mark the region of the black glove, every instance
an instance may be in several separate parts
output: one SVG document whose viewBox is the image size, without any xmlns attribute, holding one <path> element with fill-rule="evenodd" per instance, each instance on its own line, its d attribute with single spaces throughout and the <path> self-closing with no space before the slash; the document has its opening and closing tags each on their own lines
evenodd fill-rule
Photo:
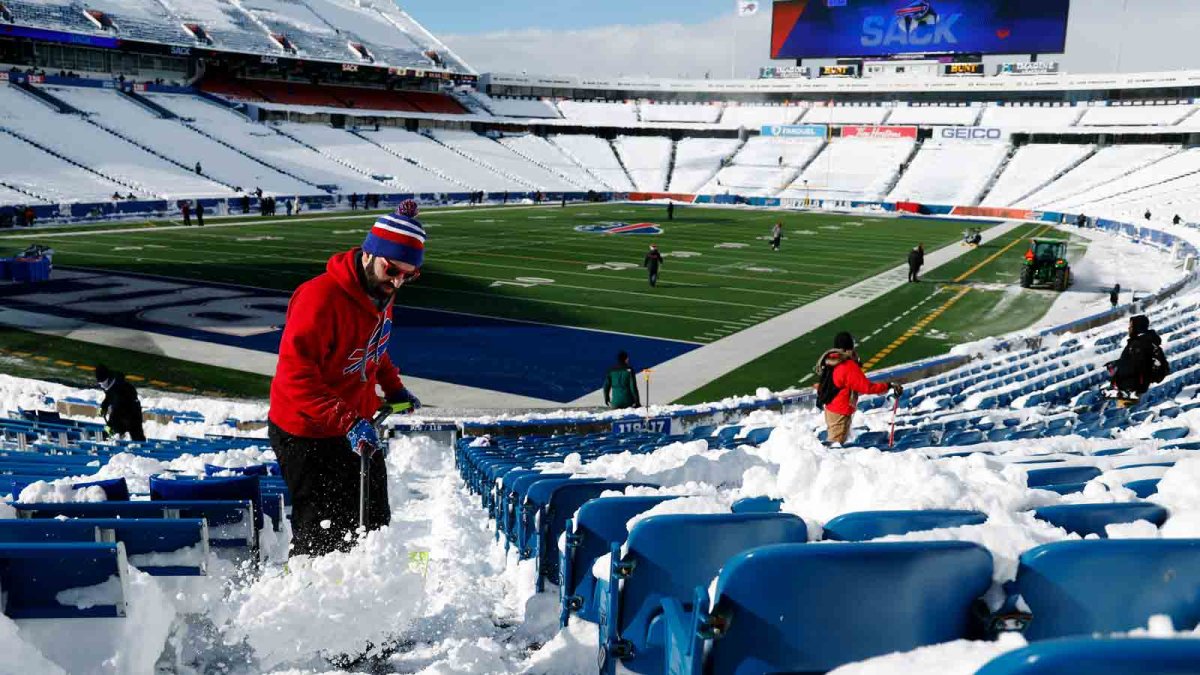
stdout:
<svg viewBox="0 0 1200 675">
<path fill-rule="evenodd" d="M 899 383 L 894 382 L 890 382 L 886 384 L 892 391 L 896 397 L 900 397 L 904 390 L 903 386 Z"/>
<path fill-rule="evenodd" d="M 411 406 L 410 412 L 417 410 L 421 407 L 421 403 L 419 399 L 409 391 L 406 387 L 402 387 L 401 389 L 387 396 L 386 400 L 389 404 L 402 403 L 409 403 Z"/>
</svg>

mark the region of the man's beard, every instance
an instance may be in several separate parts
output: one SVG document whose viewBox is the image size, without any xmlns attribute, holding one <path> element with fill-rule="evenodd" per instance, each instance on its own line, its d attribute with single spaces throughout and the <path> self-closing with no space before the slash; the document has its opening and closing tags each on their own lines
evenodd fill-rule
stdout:
<svg viewBox="0 0 1200 675">
<path fill-rule="evenodd" d="M 382 278 L 376 275 L 373 264 L 365 267 L 364 272 L 368 294 L 378 301 L 386 301 L 392 298 L 396 290 L 391 280 L 387 278 Z"/>
</svg>

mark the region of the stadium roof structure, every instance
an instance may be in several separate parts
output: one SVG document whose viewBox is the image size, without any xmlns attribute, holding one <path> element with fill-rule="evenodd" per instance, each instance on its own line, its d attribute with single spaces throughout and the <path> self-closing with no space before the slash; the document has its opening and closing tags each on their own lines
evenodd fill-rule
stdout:
<svg viewBox="0 0 1200 675">
<path fill-rule="evenodd" d="M 389 0 L 89 0 L 1 0 L 9 23 L 0 24 L 0 37 L 21 37 L 101 47 L 133 46 L 138 43 L 167 46 L 174 55 L 202 55 L 205 51 L 260 55 L 266 59 L 287 58 L 422 71 L 472 75 L 476 72 L 424 27 Z"/>
</svg>

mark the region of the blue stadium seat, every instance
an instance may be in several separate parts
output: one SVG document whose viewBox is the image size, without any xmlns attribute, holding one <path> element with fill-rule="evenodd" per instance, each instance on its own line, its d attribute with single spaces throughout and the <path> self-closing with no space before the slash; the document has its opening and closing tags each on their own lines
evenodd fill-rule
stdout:
<svg viewBox="0 0 1200 675">
<path fill-rule="evenodd" d="M 1191 431 L 1188 427 L 1176 427 L 1160 429 L 1152 433 L 1152 438 L 1159 440 L 1166 440 L 1171 441 L 1183 439 L 1190 435 Z"/>
<path fill-rule="evenodd" d="M 0 543 L 49 543 L 66 542 L 101 543 L 122 542 L 130 564 L 149 574 L 157 576 L 196 576 L 206 574 L 209 539 L 207 525 L 203 519 L 162 520 L 121 518 L 117 519 L 14 519 L 0 520 Z M 181 560 L 168 565 L 154 560 L 155 554 L 175 554 L 187 548 L 196 548 L 194 555 L 186 556 L 188 564 Z"/>
<path fill-rule="evenodd" d="M 951 527 L 983 524 L 988 519 L 984 513 L 970 510 L 897 510 L 893 511 L 868 511 L 845 514 L 835 517 L 824 525 L 824 538 L 831 541 L 860 542 L 890 535 L 900 535 L 912 532 Z"/>
<path fill-rule="evenodd" d="M 1054 467 L 1029 470 L 1027 474 L 1027 487 L 1032 488 L 1040 488 L 1053 485 L 1076 483 L 1085 483 L 1101 475 L 1102 471 L 1096 467 L 1088 466 L 1078 466 L 1074 467 Z"/>
<path fill-rule="evenodd" d="M 732 504 L 731 509 L 732 513 L 776 513 L 780 512 L 783 501 L 782 499 L 760 496 L 743 498 L 736 501 Z"/>
<path fill-rule="evenodd" d="M 1126 488 L 1133 490 L 1136 496 L 1140 499 L 1147 499 L 1157 493 L 1158 489 L 1158 485 L 1161 479 L 1145 479 L 1128 482 L 1123 485 Z"/>
<path fill-rule="evenodd" d="M 524 501 L 520 505 L 520 516 L 517 520 L 517 537 L 518 551 L 521 559 L 529 559 L 538 553 L 538 523 L 546 518 L 545 511 L 555 490 L 564 485 L 604 482 L 602 478 L 563 478 L 561 479 L 545 479 L 534 482 L 530 485 Z"/>
<path fill-rule="evenodd" d="M 253 504 L 248 500 L 232 501 L 149 501 L 70 503 L 59 504 L 49 503 L 12 503 L 20 517 L 42 519 L 63 516 L 67 518 L 204 519 L 209 526 L 210 544 L 213 548 L 244 548 L 253 546 L 255 542 L 252 524 Z"/>
<path fill-rule="evenodd" d="M 726 564 L 717 582 L 714 605 L 709 610 L 707 584 L 694 588 L 691 609 L 674 597 L 664 598 L 668 668 L 671 675 L 798 673 L 822 673 L 847 663 L 899 651 L 981 635 L 971 609 L 991 585 L 993 566 L 991 555 L 982 547 L 969 542 L 933 542 L 854 543 L 764 546 L 738 555 Z"/>
<path fill-rule="evenodd" d="M 757 446 L 767 441 L 774 430 L 774 427 L 764 427 L 750 430 L 741 440 L 744 444 Z"/>
<path fill-rule="evenodd" d="M 1195 675 L 1200 658 L 1200 639 L 1122 638 L 1113 639 L 1073 638 L 1043 641 L 997 656 L 977 671 L 975 675 Z"/>
<path fill-rule="evenodd" d="M 1021 555 L 1015 588 L 1028 607 L 1033 619 L 1025 629 L 1025 636 L 1031 640 L 1124 631 L 1146 626 L 1148 619 L 1155 614 L 1168 614 L 1177 630 L 1191 631 L 1200 621 L 1200 539 L 1100 539 L 1080 541 L 1063 541 L 1039 546 Z"/>
<path fill-rule="evenodd" d="M 601 673 L 614 675 L 618 658 L 626 669 L 639 673 L 662 673 L 664 668 L 662 601 L 671 597 L 690 604 L 696 586 L 706 586 L 733 555 L 756 547 L 778 543 L 805 543 L 807 535 L 803 520 L 791 514 L 686 514 L 654 516 L 641 521 L 633 528 L 624 547 L 614 544 L 612 548 L 609 581 L 601 580 L 596 589 L 600 614 L 600 647 Z"/>
<path fill-rule="evenodd" d="M 126 559 L 123 544 L 117 543 L 0 543 L 0 585 L 5 599 L 3 614 L 13 619 L 110 618 L 125 616 L 125 592 L 127 588 Z M 119 581 L 112 589 L 110 602 L 101 602 L 70 604 L 59 600 L 59 593 L 73 589 L 97 586 L 115 578 Z"/>
<path fill-rule="evenodd" d="M 591 571 L 594 561 L 610 552 L 613 544 L 624 544 L 628 537 L 627 523 L 631 518 L 675 497 L 671 496 L 635 496 L 631 497 L 608 497 L 592 500 L 580 507 L 574 520 L 567 529 L 566 546 L 560 557 L 560 593 L 561 607 L 560 624 L 565 627 L 571 612 L 584 620 L 599 623 L 599 612 L 594 602 L 595 577 Z"/>
<path fill-rule="evenodd" d="M 152 501 L 210 501 L 249 500 L 254 506 L 254 531 L 256 545 L 259 531 L 263 528 L 263 501 L 259 476 L 255 475 L 228 477 L 201 477 L 156 475 L 149 478 L 149 488 Z"/>
<path fill-rule="evenodd" d="M 107 501 L 130 501 L 130 492 L 125 478 L 108 479 L 93 481 L 73 483 L 72 487 L 77 489 L 95 486 L 101 488 L 105 493 Z"/>
<path fill-rule="evenodd" d="M 538 530 L 534 557 L 538 562 L 537 591 L 543 590 L 545 580 L 559 582 L 559 558 L 558 541 L 565 531 L 567 523 L 572 517 L 585 503 L 598 497 L 605 492 L 615 491 L 619 493 L 632 486 L 659 487 L 643 483 L 601 481 L 599 482 L 577 483 L 570 482 L 559 486 L 551 492 L 547 505 L 538 521 Z"/>
<path fill-rule="evenodd" d="M 1039 519 L 1083 537 L 1094 534 L 1107 539 L 1106 526 L 1110 524 L 1128 523 L 1144 519 L 1160 527 L 1168 517 L 1167 509 L 1147 502 L 1129 502 L 1124 503 L 1088 504 L 1068 504 L 1043 507 L 1035 510 L 1034 515 Z"/>
</svg>

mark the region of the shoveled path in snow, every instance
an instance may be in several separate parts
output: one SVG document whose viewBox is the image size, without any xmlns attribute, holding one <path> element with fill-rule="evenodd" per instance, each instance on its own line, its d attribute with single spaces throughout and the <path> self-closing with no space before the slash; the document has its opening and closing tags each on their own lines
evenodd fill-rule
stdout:
<svg viewBox="0 0 1200 675">
<path fill-rule="evenodd" d="M 907 263 L 905 263 L 791 311 L 658 365 L 654 370 L 654 396 L 656 400 L 673 401 L 825 324 L 849 313 L 907 283 Z M 934 269 L 957 258 L 971 250 L 956 242 L 926 255 L 925 269 Z M 983 240 L 988 243 L 1027 223 L 1013 220 L 994 226 L 983 232 Z M 573 401 L 571 405 L 603 406 L 603 395 L 599 389 Z"/>
</svg>

